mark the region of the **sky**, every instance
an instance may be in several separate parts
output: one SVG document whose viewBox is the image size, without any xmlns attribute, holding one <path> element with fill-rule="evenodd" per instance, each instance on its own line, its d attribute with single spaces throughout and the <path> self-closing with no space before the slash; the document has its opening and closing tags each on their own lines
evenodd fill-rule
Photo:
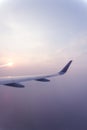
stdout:
<svg viewBox="0 0 87 130">
<path fill-rule="evenodd" d="M 78 130 L 87 130 L 87 94 L 87 65 L 87 28 L 87 0 L 25 0 L 0 0 L 0 65 L 7 64 L 10 62 L 14 63 L 13 67 L 9 67 L 0 69 L 0 76 L 17 75 L 25 75 L 53 73 L 61 69 L 69 60 L 74 60 L 67 74 L 62 77 L 59 77 L 51 80 L 51 82 L 46 84 L 35 82 L 27 82 L 24 89 L 19 89 L 2 86 L 0 88 L 0 130 L 25 130 L 60 130 Z"/>
<path fill-rule="evenodd" d="M 71 58 L 74 58 L 82 54 L 87 51 L 86 48 L 86 40 L 87 26 L 86 28 L 87 19 L 86 15 L 87 11 L 86 4 L 87 4 L 85 0 L 80 1 L 68 0 L 63 1 L 57 0 L 52 1 L 46 0 L 47 1 L 39 0 L 24 0 L 14 0 L 16 1 L 10 0 L 0 0 L 0 18 L 1 16 L 0 25 L 0 33 L 1 37 L 0 41 L 1 47 L 0 52 L 0 56 L 2 57 L 0 62 L 3 63 L 7 62 L 11 60 L 16 64 L 20 65 L 21 64 L 28 64 L 33 65 L 31 64 L 49 63 L 58 61 L 59 62 L 66 61 Z"/>
</svg>

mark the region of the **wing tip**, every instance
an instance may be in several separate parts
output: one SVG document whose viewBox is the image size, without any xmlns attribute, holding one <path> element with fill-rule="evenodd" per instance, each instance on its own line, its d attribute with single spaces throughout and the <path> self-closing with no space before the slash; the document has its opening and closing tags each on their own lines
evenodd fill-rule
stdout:
<svg viewBox="0 0 87 130">
<path fill-rule="evenodd" d="M 59 75 L 62 75 L 66 73 L 70 66 L 73 60 L 70 60 L 59 73 Z"/>
</svg>

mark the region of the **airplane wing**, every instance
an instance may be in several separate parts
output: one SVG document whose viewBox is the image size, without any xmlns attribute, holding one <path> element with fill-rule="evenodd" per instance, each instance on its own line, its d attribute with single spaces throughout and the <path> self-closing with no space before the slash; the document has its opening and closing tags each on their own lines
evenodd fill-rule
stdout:
<svg viewBox="0 0 87 130">
<path fill-rule="evenodd" d="M 32 76 L 17 76 L 3 77 L 0 78 L 0 85 L 4 85 L 13 87 L 24 88 L 24 85 L 20 84 L 20 82 L 31 81 L 33 80 L 43 82 L 49 82 L 50 81 L 49 78 L 54 77 L 60 75 L 64 75 L 67 71 L 72 62 L 72 60 L 70 61 L 66 64 L 62 70 L 54 74 L 50 75 L 46 75 Z"/>
</svg>

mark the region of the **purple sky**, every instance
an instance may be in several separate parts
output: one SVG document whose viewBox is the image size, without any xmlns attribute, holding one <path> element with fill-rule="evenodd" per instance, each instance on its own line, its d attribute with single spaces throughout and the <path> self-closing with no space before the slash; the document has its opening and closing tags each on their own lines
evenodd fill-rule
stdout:
<svg viewBox="0 0 87 130">
<path fill-rule="evenodd" d="M 9 62 L 14 62 L 14 66 L 0 69 L 0 76 L 17 75 L 23 75 L 44 74 L 53 73 L 58 71 L 72 58 L 73 62 L 67 74 L 63 76 L 59 77 L 53 78 L 50 83 L 42 83 L 33 81 L 24 83 L 26 87 L 24 89 L 20 89 L 3 86 L 0 87 L 0 130 L 55 130 L 87 130 L 87 68 L 87 8 L 87 1 L 85 0 L 51 0 L 52 1 L 46 0 L 0 0 L 0 58 L 1 56 L 0 64 L 5 64 Z"/>
</svg>

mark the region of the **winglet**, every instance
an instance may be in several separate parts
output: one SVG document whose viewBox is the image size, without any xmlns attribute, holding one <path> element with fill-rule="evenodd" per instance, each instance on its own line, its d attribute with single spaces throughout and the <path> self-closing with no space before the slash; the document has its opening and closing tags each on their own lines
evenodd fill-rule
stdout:
<svg viewBox="0 0 87 130">
<path fill-rule="evenodd" d="M 72 62 L 72 60 L 70 60 L 65 66 L 59 73 L 59 75 L 62 75 L 66 73 Z"/>
</svg>

